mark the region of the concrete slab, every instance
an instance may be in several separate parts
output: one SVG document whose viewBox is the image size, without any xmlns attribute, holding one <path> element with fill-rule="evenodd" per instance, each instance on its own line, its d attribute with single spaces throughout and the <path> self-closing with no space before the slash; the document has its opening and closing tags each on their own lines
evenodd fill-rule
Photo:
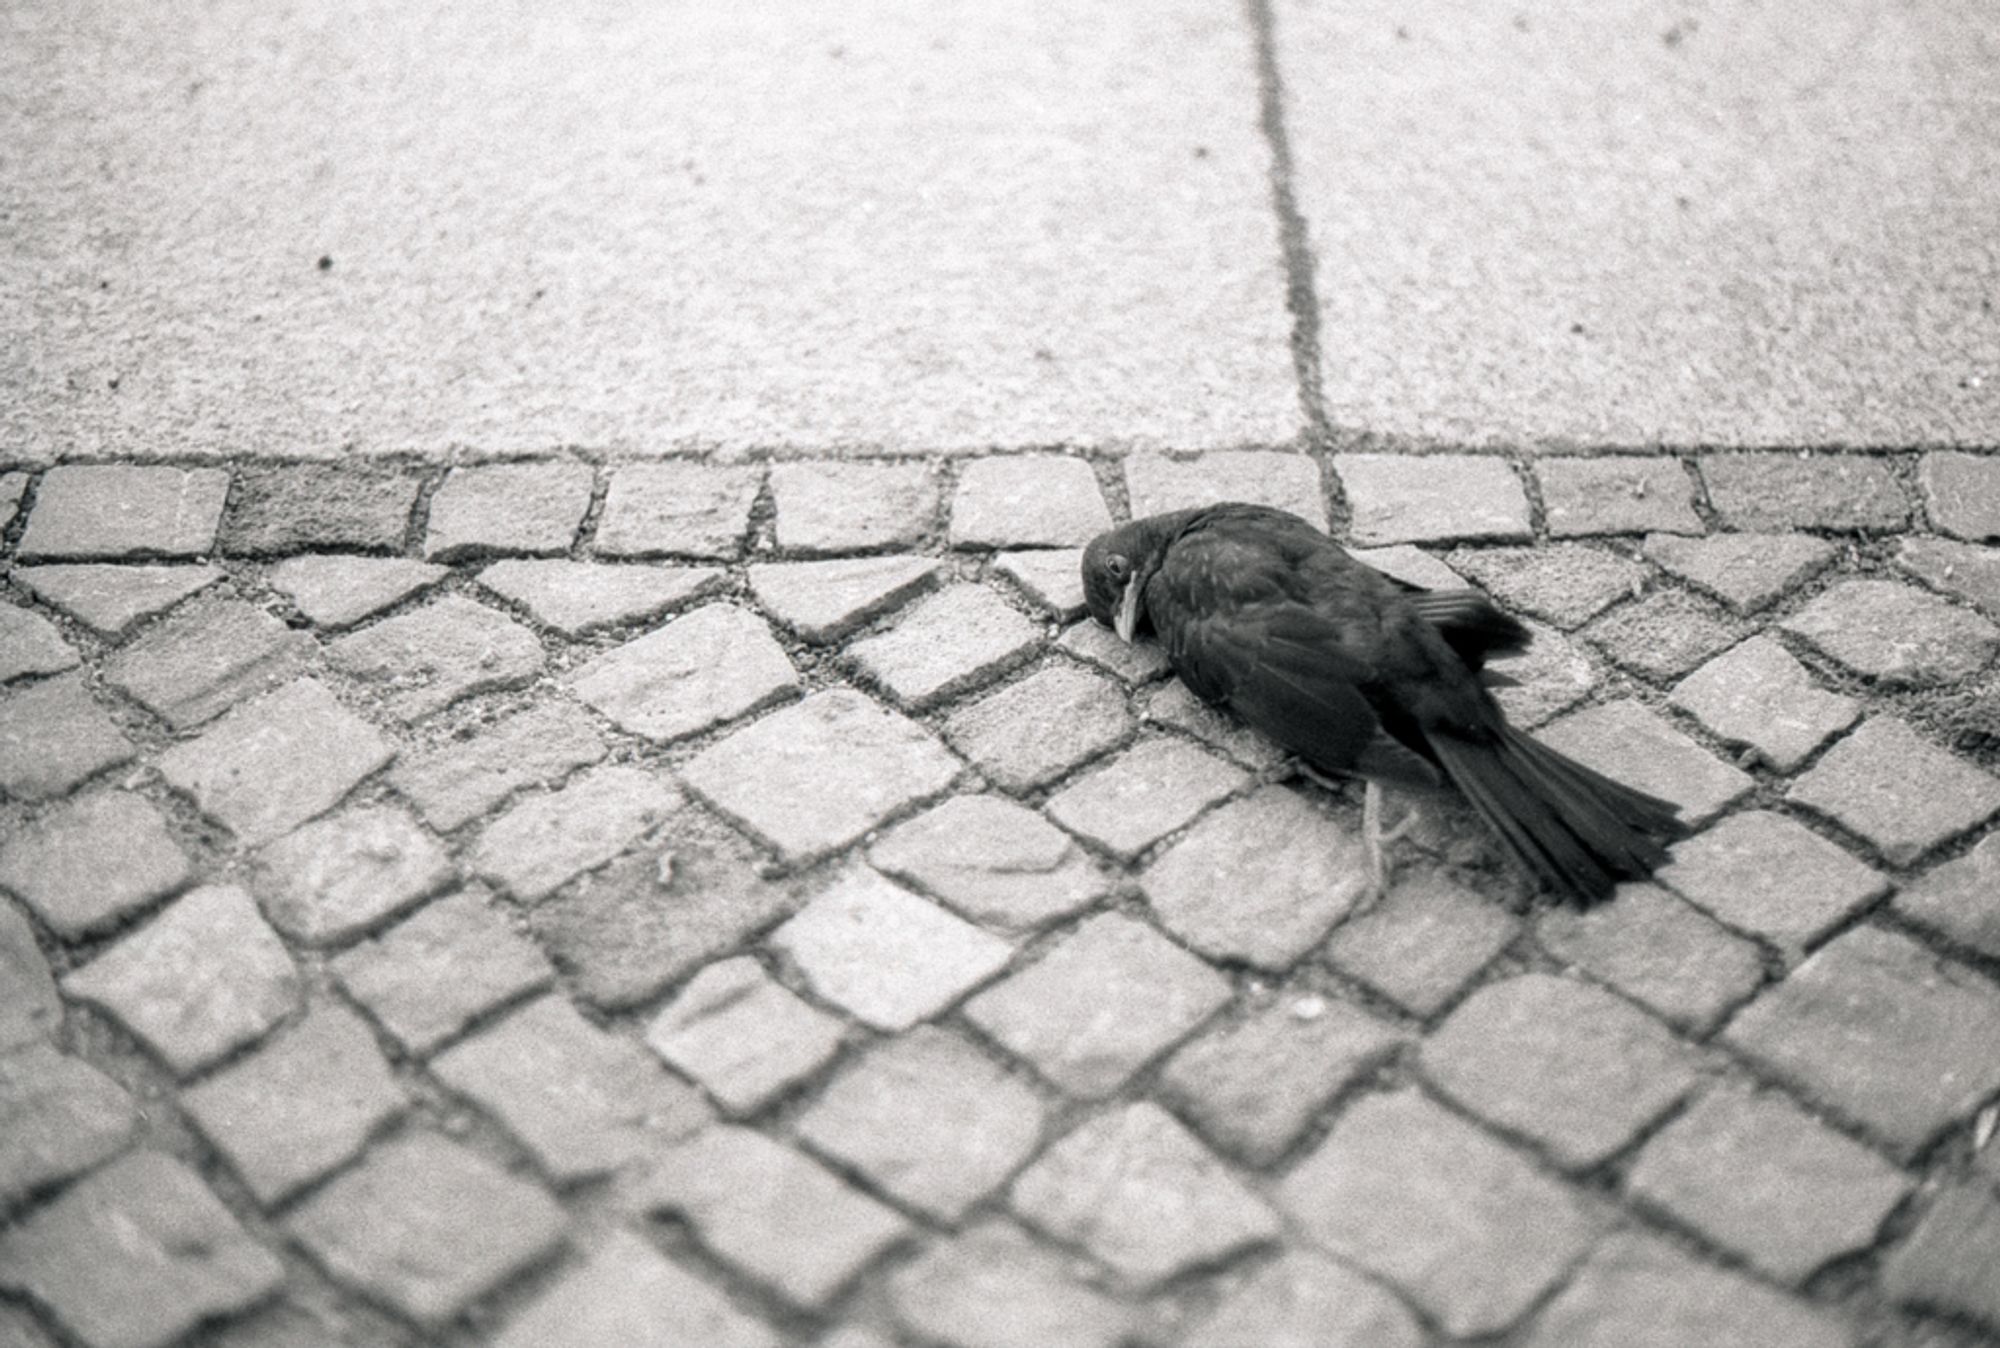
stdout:
<svg viewBox="0 0 2000 1348">
<path fill-rule="evenodd" d="M 593 0 L 552 11 L 515 4 L 124 5 L 91 0 L 57 10 L 13 6 L 0 16 L 0 86 L 25 92 L 0 106 L 0 143 L 8 144 L 8 257 L 0 265 L 0 445 L 35 460 L 96 455 L 545 449 L 566 444 L 623 451 L 869 447 L 923 452 L 1057 443 L 1203 449 L 1289 442 L 1300 422 L 1251 31 L 1238 7 L 1191 1 L 1056 10 L 988 0 L 914 6 L 883 0 L 680 6 Z"/>
<path fill-rule="evenodd" d="M 2000 257 L 1993 222 L 2000 217 L 2000 45 L 1991 8 L 1977 0 L 1929 0 L 1890 7 L 1859 0 L 1741 6 L 1644 0 L 1572 7 L 1540 0 L 1497 6 L 1466 0 L 1332 4 L 1277 0 L 1276 25 L 1299 202 L 1315 254 L 1326 408 L 1335 425 L 1382 436 L 1476 444 L 1966 445 L 2000 440 Z"/>
</svg>

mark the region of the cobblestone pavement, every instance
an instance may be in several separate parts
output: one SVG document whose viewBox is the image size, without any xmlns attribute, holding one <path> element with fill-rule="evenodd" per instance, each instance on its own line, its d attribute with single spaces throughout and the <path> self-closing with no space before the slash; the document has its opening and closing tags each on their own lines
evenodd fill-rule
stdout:
<svg viewBox="0 0 2000 1348">
<path fill-rule="evenodd" d="M 1100 15 L 1055 39 L 978 4 L 948 18 L 701 19 L 722 100 L 702 134 L 759 136 L 729 99 L 760 88 L 793 138 L 815 107 L 729 69 L 764 43 L 894 70 L 935 58 L 959 89 L 1023 88 L 1024 152 L 954 141 L 972 169 L 912 149 L 887 172 L 938 209 L 888 229 L 854 295 L 722 257 L 741 287 L 689 321 L 721 349 L 793 302 L 764 382 L 703 382 L 697 342 L 637 339 L 605 287 L 533 337 L 569 362 L 550 374 L 480 367 L 482 332 L 425 364 L 435 315 L 383 322 L 385 359 L 326 360 L 270 343 L 103 310 L 146 395 L 110 404 L 84 348 L 106 338 L 47 314 L 99 302 L 88 272 L 39 275 L 0 474 L 0 1345 L 352 1345 L 1251 1348 L 1427 1345 L 1975 1348 L 2000 1330 L 2000 419 L 1972 364 L 1984 340 L 1882 278 L 1766 277 L 1761 229 L 1681 306 L 1639 294 L 1599 364 L 1513 346 L 1535 302 L 1570 285 L 1548 236 L 1502 240 L 1532 282 L 1489 313 L 1369 279 L 1366 191 L 1341 192 L 1340 81 L 1306 78 L 1328 52 L 1429 50 L 1418 18 L 1368 24 L 1301 2 L 1220 12 L 1176 4 L 1161 36 Z M 1325 522 L 1377 567 L 1425 585 L 1482 585 L 1536 631 L 1501 701 L 1555 746 L 1679 804 L 1697 827 L 1657 878 L 1585 913 L 1529 896 L 1463 807 L 1426 797 L 1384 903 L 1357 913 L 1359 792 L 1327 793 L 1082 614 L 1079 547 L 1115 519 L 1220 497 L 1271 501 Z M 928 234 L 950 210 L 1042 192 L 1047 220 L 1112 219 L 1123 188 L 1173 195 L 1211 263 L 1090 276 L 1042 349 L 1010 346 L 1070 282 L 1032 230 L 1004 242 L 1023 279 L 982 327 Z M 1070 198 L 1068 68 L 1109 82 L 1122 177 Z M 1813 331 L 1837 292 L 1856 333 L 1825 368 L 1769 310 L 1783 288 Z M 1515 82 L 1538 120 L 1594 49 L 1562 38 Z M 1863 85 L 1927 45 L 1848 44 L 1857 10 L 1813 11 Z M 1715 29 L 1645 14 L 1641 75 Z M 276 328 L 369 341 L 354 313 L 276 305 Z M 902 260 L 952 321 L 868 298 Z M 839 196 L 867 176 L 833 151 L 785 182 Z M 1757 180 L 1786 248 L 1821 217 Z M 183 40 L 119 9 L 104 49 Z M 1402 123 L 1429 171 L 1430 135 L 1469 130 L 1452 110 Z M 1875 151 L 1775 112 L 1764 134 Z M 625 360 L 661 381 L 621 403 L 604 391 Z M 825 353 L 854 336 L 888 344 L 881 370 Z M 1199 154 L 1159 132 L 1163 107 L 1203 130 Z M 1379 52 L 1341 77 L 1425 78 Z M 452 80 L 514 58 L 471 39 Z M 1133 52 L 1201 55 L 1163 84 Z M 1768 370 L 1727 345 L 1769 321 Z M 1682 168 L 1721 191 L 1726 146 Z M 347 275 L 347 249 L 278 289 Z M 1963 189 L 1924 237 L 1947 252 Z M 813 230 L 782 220 L 774 247 L 812 249 Z M 592 47 L 605 70 L 654 45 Z M 491 87 L 514 133 L 541 125 Z M 1990 294 L 1992 260 L 1955 253 Z M 15 14 L 16 52 L 48 36 Z"/>
</svg>

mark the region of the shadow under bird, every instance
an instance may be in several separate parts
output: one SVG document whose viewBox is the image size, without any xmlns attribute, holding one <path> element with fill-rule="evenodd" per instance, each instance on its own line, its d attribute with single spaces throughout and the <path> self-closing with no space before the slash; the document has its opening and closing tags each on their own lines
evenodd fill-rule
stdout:
<svg viewBox="0 0 2000 1348">
<path fill-rule="evenodd" d="M 1380 785 L 1432 786 L 1444 778 L 1459 790 L 1527 871 L 1544 886 L 1582 905 L 1606 899 L 1619 881 L 1647 877 L 1666 857 L 1666 844 L 1681 832 L 1674 804 L 1623 785 L 1534 740 L 1509 724 L 1480 673 L 1487 660 L 1525 650 L 1530 632 L 1477 590 L 1427 590 L 1393 579 L 1356 560 L 1308 520 L 1270 507 L 1233 503 L 1159 513 L 1099 535 L 1084 550 L 1082 576 L 1091 615 L 1129 642 L 1149 631 L 1160 641 L 1175 672 L 1202 701 L 1228 710 L 1294 755 L 1314 777 L 1355 776 L 1365 779 L 1364 830 L 1373 899 L 1384 886 L 1384 835 Z"/>
</svg>

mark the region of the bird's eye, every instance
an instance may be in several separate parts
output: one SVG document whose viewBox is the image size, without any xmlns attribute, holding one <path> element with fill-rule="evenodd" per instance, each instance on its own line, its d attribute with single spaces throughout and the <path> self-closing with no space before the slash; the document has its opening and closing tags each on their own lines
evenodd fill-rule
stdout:
<svg viewBox="0 0 2000 1348">
<path fill-rule="evenodd" d="M 1107 558 L 1105 563 L 1106 571 L 1113 580 L 1121 584 L 1129 578 L 1131 570 L 1129 561 L 1123 555 L 1113 554 Z"/>
</svg>

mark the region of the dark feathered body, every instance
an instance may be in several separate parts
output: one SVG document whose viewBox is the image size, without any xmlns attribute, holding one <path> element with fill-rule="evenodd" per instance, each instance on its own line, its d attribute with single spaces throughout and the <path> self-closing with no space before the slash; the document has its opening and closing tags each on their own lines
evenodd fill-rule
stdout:
<svg viewBox="0 0 2000 1348">
<path fill-rule="evenodd" d="M 1127 624 L 1155 632 L 1180 678 L 1204 701 L 1220 704 L 1318 770 L 1393 782 L 1451 780 L 1528 869 L 1545 883 L 1585 902 L 1607 896 L 1618 879 L 1645 876 L 1664 858 L 1664 842 L 1676 834 L 1675 807 L 1588 769 L 1511 728 L 1478 674 L 1487 657 L 1523 649 L 1528 631 L 1474 591 L 1427 591 L 1403 585 L 1354 560 L 1328 536 L 1297 516 L 1262 506 L 1222 505 L 1150 517 L 1098 538 L 1085 553 L 1085 582 L 1092 612 L 1113 623 L 1121 599 L 1132 605 Z"/>
</svg>

